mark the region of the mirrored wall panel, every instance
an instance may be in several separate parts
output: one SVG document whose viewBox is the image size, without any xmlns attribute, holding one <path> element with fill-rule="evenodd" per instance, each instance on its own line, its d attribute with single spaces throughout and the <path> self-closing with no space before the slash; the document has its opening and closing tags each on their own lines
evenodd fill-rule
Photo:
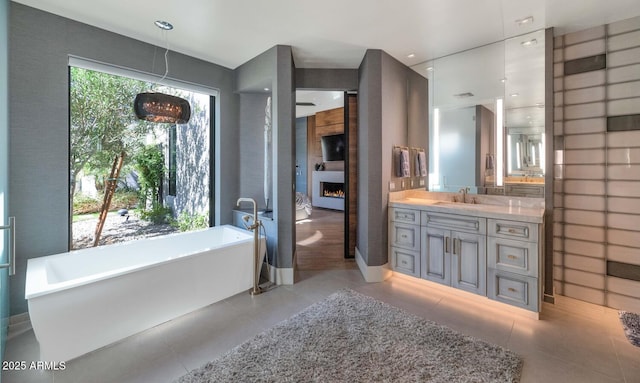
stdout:
<svg viewBox="0 0 640 383">
<path fill-rule="evenodd" d="M 427 190 L 435 191 L 457 192 L 465 187 L 470 193 L 487 194 L 505 194 L 540 197 L 544 196 L 544 148 L 545 42 L 544 29 L 416 65 L 413 69 L 429 79 L 430 120 L 429 135 L 429 173 Z"/>
</svg>

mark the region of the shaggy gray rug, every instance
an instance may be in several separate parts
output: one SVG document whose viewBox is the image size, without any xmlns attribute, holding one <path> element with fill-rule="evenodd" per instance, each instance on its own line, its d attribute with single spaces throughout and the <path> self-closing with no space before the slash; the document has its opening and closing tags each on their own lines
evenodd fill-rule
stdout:
<svg viewBox="0 0 640 383">
<path fill-rule="evenodd" d="M 635 313 L 624 311 L 619 311 L 619 317 L 621 321 L 625 334 L 628 340 L 635 346 L 640 347 L 640 315 Z"/>
<path fill-rule="evenodd" d="M 504 348 L 456 332 L 448 328 L 407 313 L 397 308 L 345 288 L 229 351 L 217 359 L 178 379 L 177 383 L 248 382 L 499 382 L 519 382 L 523 360 L 518 355 Z"/>
</svg>

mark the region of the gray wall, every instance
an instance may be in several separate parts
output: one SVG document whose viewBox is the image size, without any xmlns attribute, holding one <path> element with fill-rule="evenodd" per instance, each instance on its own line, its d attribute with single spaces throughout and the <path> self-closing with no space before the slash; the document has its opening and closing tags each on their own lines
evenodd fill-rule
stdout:
<svg viewBox="0 0 640 383">
<path fill-rule="evenodd" d="M 68 56 L 72 55 L 147 72 L 151 71 L 154 54 L 154 46 L 15 3 L 10 2 L 10 38 L 11 53 L 9 61 L 10 111 L 10 193 L 12 197 L 10 214 L 17 216 L 17 275 L 11 279 L 11 300 L 12 314 L 24 313 L 28 308 L 24 297 L 26 259 L 68 251 L 69 176 L 68 153 Z M 216 191 L 216 223 L 232 223 L 232 210 L 238 194 L 238 156 L 237 152 L 238 128 L 238 96 L 233 93 L 233 70 L 171 52 L 169 77 L 219 89 L 219 113 L 216 113 L 219 129 L 215 134 L 216 151 L 219 157 L 214 170 L 216 183 L 225 187 Z"/>
<path fill-rule="evenodd" d="M 307 163 L 307 157 L 308 153 L 307 146 L 307 131 L 308 129 L 306 116 L 300 118 L 296 118 L 296 191 L 309 195 L 310 195 L 307 186 L 307 178 L 308 174 Z"/>
<path fill-rule="evenodd" d="M 252 198 L 256 199 L 259 209 L 265 208 L 264 191 L 264 136 L 265 108 L 267 99 L 271 94 L 261 93 L 241 93 L 240 96 L 239 132 L 240 142 L 239 154 L 240 166 L 240 187 L 239 196 Z M 271 200 L 269 208 L 274 207 Z M 243 205 L 243 208 L 248 207 Z"/>
<path fill-rule="evenodd" d="M 382 149 L 381 137 L 382 127 L 382 86 L 381 82 L 382 60 L 382 50 L 367 50 L 359 69 L 358 104 L 358 183 L 357 236 L 358 250 L 367 264 L 371 266 L 384 264 L 384 262 L 380 263 L 382 256 L 380 231 L 382 231 L 382 223 L 378 221 L 372 222 L 375 216 L 379 214 L 382 197 L 381 193 L 382 165 L 380 153 Z"/>
<path fill-rule="evenodd" d="M 389 187 L 389 182 L 394 179 L 392 171 L 392 151 L 394 145 L 424 146 L 428 145 L 428 95 L 427 80 L 381 50 L 368 50 L 360 67 L 358 112 L 359 116 L 358 139 L 358 249 L 368 266 L 380 266 L 388 262 L 387 249 L 387 210 Z"/>
<path fill-rule="evenodd" d="M 356 90 L 358 87 L 358 69 L 322 69 L 298 68 L 296 71 L 296 85 L 297 89 L 310 89 L 319 90 L 323 89 L 332 90 Z"/>
<path fill-rule="evenodd" d="M 408 145 L 424 148 L 428 152 L 429 144 L 429 123 L 428 106 L 428 90 L 427 79 L 410 69 L 407 73 L 407 85 L 408 89 L 407 93 L 408 135 Z"/>
<path fill-rule="evenodd" d="M 273 218 L 276 223 L 277 237 L 275 264 L 278 268 L 292 268 L 295 249 L 295 193 L 295 77 L 295 70 L 290 46 L 278 45 L 259 55 L 236 69 L 236 91 L 242 93 L 240 109 L 248 112 L 250 116 L 242 117 L 243 123 L 240 127 L 243 142 L 239 145 L 257 146 L 255 142 L 251 143 L 250 140 L 258 140 L 262 151 L 263 136 L 258 137 L 257 133 L 245 131 L 254 129 L 252 125 L 258 120 L 258 116 L 262 115 L 261 127 L 264 122 L 264 104 L 258 105 L 261 96 L 253 96 L 248 94 L 264 92 L 265 86 L 271 90 L 272 100 L 272 159 L 273 189 L 272 196 Z M 257 201 L 263 201 L 263 178 L 264 156 L 260 155 L 242 156 L 240 167 L 240 190 L 249 196 L 258 196 Z M 252 179 L 256 177 L 260 180 Z"/>
</svg>

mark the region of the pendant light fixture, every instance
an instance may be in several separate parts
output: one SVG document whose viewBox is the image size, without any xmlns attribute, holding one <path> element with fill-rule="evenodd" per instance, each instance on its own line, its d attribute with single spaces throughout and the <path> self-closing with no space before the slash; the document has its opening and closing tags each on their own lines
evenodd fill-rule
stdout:
<svg viewBox="0 0 640 383">
<path fill-rule="evenodd" d="M 186 124 L 190 120 L 191 109 L 188 101 L 180 97 L 152 91 L 138 94 L 135 98 L 134 103 L 134 110 L 137 117 L 139 119 L 157 123 Z M 165 32 L 173 29 L 172 25 L 165 21 L 157 20 L 154 24 Z M 168 43 L 165 53 L 165 72 L 160 81 L 161 82 L 165 79 L 169 71 L 168 62 Z"/>
</svg>

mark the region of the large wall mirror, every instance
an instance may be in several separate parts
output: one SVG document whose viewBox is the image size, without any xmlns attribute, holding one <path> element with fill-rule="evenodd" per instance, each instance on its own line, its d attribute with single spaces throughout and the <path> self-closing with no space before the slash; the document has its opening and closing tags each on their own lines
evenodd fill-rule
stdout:
<svg viewBox="0 0 640 383">
<path fill-rule="evenodd" d="M 427 189 L 431 191 L 457 192 L 462 188 L 468 188 L 469 192 L 480 194 L 502 194 L 533 197 L 544 197 L 545 147 L 544 123 L 545 111 L 545 30 L 540 30 L 416 65 L 413 69 L 429 79 L 430 126 L 429 131 L 429 179 Z"/>
</svg>

